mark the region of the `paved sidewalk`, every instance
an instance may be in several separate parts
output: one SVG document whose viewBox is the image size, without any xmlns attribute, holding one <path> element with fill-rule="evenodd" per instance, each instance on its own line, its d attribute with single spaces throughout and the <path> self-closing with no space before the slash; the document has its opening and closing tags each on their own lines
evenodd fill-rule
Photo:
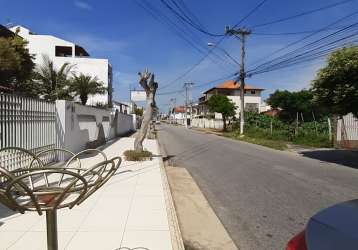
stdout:
<svg viewBox="0 0 358 250">
<path fill-rule="evenodd" d="M 123 162 L 117 172 L 105 185 L 82 204 L 70 210 L 66 208 L 58 211 L 59 249 L 114 250 L 120 249 L 127 250 L 131 249 L 144 250 L 171 250 L 172 247 L 160 166 L 161 159 L 155 158 L 151 161 L 139 162 Z M 23 215 L 17 213 L 13 214 L 4 208 L 0 206 L 0 249 L 23 250 L 23 249 L 40 250 L 46 249 L 46 233 L 45 216 L 39 216 L 34 212 L 28 212 Z M 106 147 L 104 151 L 109 158 L 120 155 L 127 149 L 133 147 L 134 138 L 123 138 Z M 155 140 L 148 140 L 144 142 L 144 147 L 155 154 L 159 154 L 159 150 Z"/>
</svg>

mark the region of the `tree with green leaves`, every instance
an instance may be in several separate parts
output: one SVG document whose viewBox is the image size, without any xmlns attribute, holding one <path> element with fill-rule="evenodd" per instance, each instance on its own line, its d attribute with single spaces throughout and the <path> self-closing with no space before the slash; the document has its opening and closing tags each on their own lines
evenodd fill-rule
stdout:
<svg viewBox="0 0 358 250">
<path fill-rule="evenodd" d="M 319 107 L 313 100 L 313 94 L 311 90 L 304 89 L 299 91 L 291 92 L 287 90 L 277 90 L 272 94 L 269 97 L 266 101 L 272 108 L 280 108 L 281 111 L 279 116 L 281 120 L 291 122 L 295 120 L 298 114 L 303 117 L 308 121 L 310 121 L 316 118 L 318 119 L 326 114 L 326 110 L 322 107 Z"/>
<path fill-rule="evenodd" d="M 134 114 L 136 114 L 138 116 L 143 116 L 143 108 L 139 108 L 135 106 L 134 109 Z"/>
<path fill-rule="evenodd" d="M 107 90 L 108 89 L 104 87 L 102 82 L 98 81 L 97 77 L 92 77 L 88 75 L 82 73 L 78 75 L 78 76 L 74 74 L 69 88 L 70 92 L 79 97 L 81 101 L 82 105 L 86 105 L 88 98 L 89 95 L 102 94 L 104 94 Z"/>
<path fill-rule="evenodd" d="M 219 95 L 214 95 L 209 98 L 208 103 L 209 111 L 212 112 L 220 113 L 222 115 L 223 123 L 223 130 L 225 131 L 227 130 L 226 123 L 227 119 L 231 117 L 235 116 L 236 112 L 235 111 L 236 108 L 234 104 L 227 96 Z"/>
<path fill-rule="evenodd" d="M 49 101 L 53 101 L 61 99 L 68 100 L 72 100 L 72 96 L 70 95 L 69 86 L 71 82 L 71 72 L 74 65 L 72 65 L 69 63 L 64 63 L 58 70 L 55 66 L 53 61 L 45 54 L 43 57 L 43 63 L 39 66 L 37 68 L 35 72 L 35 79 L 39 84 L 43 98 Z"/>
<path fill-rule="evenodd" d="M 327 65 L 319 71 L 315 79 L 312 83 L 312 89 L 314 97 L 314 101 L 321 106 L 327 107 L 331 115 L 342 116 L 352 112 L 358 118 L 358 46 L 353 46 L 340 49 L 332 53 L 327 60 Z"/>
<path fill-rule="evenodd" d="M 33 75 L 34 64 L 33 60 L 33 56 L 29 54 L 27 47 L 28 42 L 16 34 L 13 35 L 13 36 L 5 38 L 6 37 L 0 37 L 0 85 L 7 88 L 12 89 L 14 93 L 27 96 L 37 96 L 38 92 L 37 86 L 31 79 Z"/>
</svg>

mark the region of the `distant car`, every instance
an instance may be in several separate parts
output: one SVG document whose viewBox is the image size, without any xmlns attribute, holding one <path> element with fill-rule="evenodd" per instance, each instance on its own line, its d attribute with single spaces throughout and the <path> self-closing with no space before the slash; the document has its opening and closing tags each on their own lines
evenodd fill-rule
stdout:
<svg viewBox="0 0 358 250">
<path fill-rule="evenodd" d="M 156 120 L 155 124 L 160 124 L 162 123 L 158 120 Z"/>
<path fill-rule="evenodd" d="M 309 221 L 304 231 L 301 232 L 292 238 L 288 243 L 285 250 L 351 250 L 358 249 L 358 199 L 354 200 L 343 202 L 322 210 L 312 217 Z"/>
</svg>

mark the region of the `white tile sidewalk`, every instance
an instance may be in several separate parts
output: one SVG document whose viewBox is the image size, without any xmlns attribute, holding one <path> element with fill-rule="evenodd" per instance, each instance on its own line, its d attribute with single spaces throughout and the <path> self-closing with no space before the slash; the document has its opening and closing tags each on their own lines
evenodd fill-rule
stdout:
<svg viewBox="0 0 358 250">
<path fill-rule="evenodd" d="M 153 157 L 153 161 L 137 162 L 123 162 L 117 172 L 105 185 L 82 204 L 70 210 L 66 208 L 58 211 L 59 249 L 66 249 L 77 250 L 81 249 L 92 250 L 127 250 L 131 249 L 146 250 L 171 250 L 172 246 L 160 168 L 159 159 Z M 0 207 L 0 249 L 21 250 L 25 249 L 34 250 L 46 250 L 46 233 L 45 216 L 39 216 L 34 212 L 28 212 L 23 215 L 19 214 L 14 214 L 4 217 L 5 208 Z M 109 158 L 120 155 L 126 150 L 133 147 L 134 138 L 122 138 L 103 150 Z M 160 154 L 155 140 L 145 140 L 144 147 L 155 154 Z"/>
</svg>

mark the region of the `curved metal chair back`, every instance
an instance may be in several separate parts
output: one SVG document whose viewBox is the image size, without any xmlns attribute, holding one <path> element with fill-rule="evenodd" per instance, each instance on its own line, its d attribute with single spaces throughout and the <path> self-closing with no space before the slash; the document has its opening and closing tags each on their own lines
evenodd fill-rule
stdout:
<svg viewBox="0 0 358 250">
<path fill-rule="evenodd" d="M 0 202 L 12 210 L 16 210 L 23 214 L 26 211 L 37 211 L 40 216 L 43 211 L 58 209 L 66 207 L 72 208 L 76 205 L 80 204 L 107 182 L 120 166 L 122 158 L 118 157 L 108 160 L 106 155 L 102 151 L 94 149 L 88 149 L 75 154 L 67 150 L 58 148 L 41 151 L 36 155 L 27 150 L 19 148 L 12 147 L 0 150 L 0 153 L 11 151 L 26 155 L 26 162 L 25 166 L 11 171 L 0 165 Z M 45 165 L 41 160 L 41 156 L 46 154 L 55 152 L 68 154 L 70 157 L 64 164 L 51 166 Z M 103 160 L 88 168 L 83 166 L 80 157 L 90 153 L 95 153 L 101 156 Z M 6 161 L 1 163 L 6 164 Z"/>
</svg>

